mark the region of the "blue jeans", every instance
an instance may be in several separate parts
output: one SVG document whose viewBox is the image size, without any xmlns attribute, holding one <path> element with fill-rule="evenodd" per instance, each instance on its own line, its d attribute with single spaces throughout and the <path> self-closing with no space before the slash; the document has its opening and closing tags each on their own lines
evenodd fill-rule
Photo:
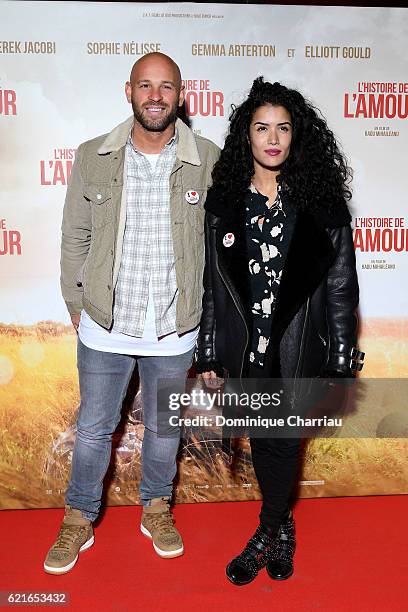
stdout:
<svg viewBox="0 0 408 612">
<path fill-rule="evenodd" d="M 165 496 L 171 496 L 173 482 L 176 472 L 176 457 L 179 445 L 179 437 L 158 437 L 157 432 L 157 380 L 163 378 L 185 379 L 192 362 L 194 348 L 184 354 L 173 356 L 139 357 L 99 351 L 88 348 L 78 339 L 77 359 L 81 400 L 77 421 L 77 434 L 73 454 L 71 476 L 66 496 L 66 504 L 82 511 L 84 517 L 90 520 L 95 520 L 100 510 L 103 482 L 110 461 L 112 436 L 120 420 L 122 404 L 136 363 L 138 364 L 145 431 L 142 448 L 142 476 L 140 488 L 141 503 L 146 505 L 150 499 Z"/>
</svg>

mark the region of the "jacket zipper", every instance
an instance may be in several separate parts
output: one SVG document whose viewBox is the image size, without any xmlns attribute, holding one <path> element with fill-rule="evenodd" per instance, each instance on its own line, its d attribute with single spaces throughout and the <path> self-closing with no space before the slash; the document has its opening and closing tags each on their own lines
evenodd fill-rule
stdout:
<svg viewBox="0 0 408 612">
<path fill-rule="evenodd" d="M 292 397 L 289 399 L 291 404 L 293 409 L 297 400 L 296 382 L 298 378 L 300 366 L 300 362 L 302 358 L 303 353 L 303 349 L 305 341 L 307 320 L 309 313 L 310 301 L 310 297 L 307 298 L 306 307 L 305 318 L 303 322 L 302 336 L 300 340 L 300 344 L 298 361 L 296 367 L 295 375 L 293 378 L 294 384 Z"/>
<path fill-rule="evenodd" d="M 305 339 L 305 335 L 308 316 L 309 312 L 310 302 L 310 297 L 308 297 L 306 304 L 306 309 L 302 332 L 298 359 L 295 373 L 294 378 L 295 382 L 298 378 L 299 371 L 300 367 L 300 364 L 302 357 Z M 294 381 L 294 388 L 292 396 L 290 399 L 291 404 L 293 409 L 297 399 L 296 385 Z"/>
<path fill-rule="evenodd" d="M 306 311 L 304 320 L 302 333 L 300 347 L 298 360 L 294 378 L 298 378 L 299 369 L 300 367 L 300 363 L 303 351 L 305 336 L 306 325 L 308 317 L 310 302 L 310 297 L 308 297 L 306 305 Z"/>
<path fill-rule="evenodd" d="M 218 254 L 216 257 L 216 268 L 218 273 L 229 293 L 243 321 L 245 327 L 246 333 L 246 341 L 245 348 L 243 353 L 242 358 L 240 373 L 240 378 L 242 378 L 242 374 L 243 372 L 245 355 L 247 350 L 248 345 L 249 333 L 245 318 L 240 308 L 237 300 L 233 293 L 229 284 L 221 272 L 218 263 Z"/>
</svg>

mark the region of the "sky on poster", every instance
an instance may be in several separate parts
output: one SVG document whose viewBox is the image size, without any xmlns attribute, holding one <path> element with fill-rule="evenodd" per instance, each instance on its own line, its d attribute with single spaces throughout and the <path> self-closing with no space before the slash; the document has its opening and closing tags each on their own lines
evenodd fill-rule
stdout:
<svg viewBox="0 0 408 612">
<path fill-rule="evenodd" d="M 208 80 L 210 92 L 223 92 L 225 115 L 195 116 L 192 127 L 221 145 L 226 129 L 230 104 L 240 102 L 256 76 L 261 75 L 299 89 L 320 108 L 339 139 L 355 172 L 353 213 L 360 217 L 403 217 L 407 224 L 406 119 L 344 119 L 344 94 L 357 92 L 359 82 L 404 82 L 408 75 L 405 44 L 408 27 L 408 12 L 401 9 L 334 7 L 321 7 L 171 3 L 157 4 L 49 2 L 1 2 L 3 41 L 55 41 L 57 54 L 0 53 L 0 89 L 16 91 L 17 114 L 13 116 L 0 115 L 0 218 L 5 220 L 6 229 L 21 232 L 22 256 L 3 255 L 0 259 L 1 273 L 0 322 L 31 324 L 46 319 L 69 321 L 59 290 L 59 249 L 61 216 L 66 187 L 62 185 L 40 185 L 40 162 L 50 163 L 57 148 L 75 149 L 80 142 L 110 130 L 130 114 L 123 90 L 132 63 L 139 56 L 122 54 L 89 54 L 87 44 L 91 42 L 117 42 L 122 50 L 124 42 L 159 44 L 162 51 L 172 56 L 180 64 L 184 79 Z M 406 316 L 408 311 L 406 281 L 408 264 L 407 251 L 400 253 L 357 253 L 363 315 L 369 317 Z M 198 44 L 225 45 L 228 54 L 229 45 L 261 44 L 275 46 L 275 57 L 243 57 L 194 55 Z M 339 58 L 326 59 L 306 57 L 306 47 L 315 48 L 339 46 Z M 370 138 L 364 134 L 380 124 L 400 133 L 398 137 Z M 370 59 L 347 59 L 341 57 L 343 48 L 370 49 Z M 362 269 L 374 259 L 382 259 L 396 268 L 386 270 Z M 294 57 L 288 58 L 288 48 L 295 49 Z"/>
</svg>

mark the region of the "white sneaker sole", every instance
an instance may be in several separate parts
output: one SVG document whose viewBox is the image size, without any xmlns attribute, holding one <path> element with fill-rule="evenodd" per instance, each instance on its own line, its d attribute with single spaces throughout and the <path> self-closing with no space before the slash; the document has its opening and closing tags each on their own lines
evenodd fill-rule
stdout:
<svg viewBox="0 0 408 612">
<path fill-rule="evenodd" d="M 65 566 L 61 567 L 56 567 L 48 566 L 44 561 L 44 569 L 46 573 L 58 575 L 67 573 L 72 569 L 78 560 L 79 554 L 78 554 L 73 561 Z M 90 539 L 82 545 L 80 549 L 79 548 L 79 553 L 84 551 L 90 548 L 94 543 L 94 535 L 92 535 Z"/>
<path fill-rule="evenodd" d="M 159 556 L 163 558 L 174 558 L 180 556 L 184 553 L 184 546 L 178 549 L 171 551 L 165 551 L 156 546 L 157 545 L 152 541 L 154 549 Z M 152 539 L 151 533 L 145 528 L 143 524 L 140 524 L 140 532 L 151 539 Z"/>
</svg>

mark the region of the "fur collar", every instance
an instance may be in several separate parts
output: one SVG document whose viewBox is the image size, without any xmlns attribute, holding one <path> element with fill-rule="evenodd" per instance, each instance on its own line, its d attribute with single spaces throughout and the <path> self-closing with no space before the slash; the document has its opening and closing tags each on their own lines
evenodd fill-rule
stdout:
<svg viewBox="0 0 408 612">
<path fill-rule="evenodd" d="M 321 282 L 334 260 L 336 253 L 325 226 L 316 222 L 315 216 L 299 211 L 297 217 L 286 261 L 274 317 L 272 341 L 278 342 L 292 319 Z M 250 283 L 245 228 L 245 207 L 239 202 L 231 200 L 223 200 L 215 190 L 210 190 L 205 206 L 206 210 L 217 218 L 209 220 L 216 232 L 215 248 L 217 252 L 219 268 L 235 293 L 241 305 L 241 310 L 245 315 L 249 328 L 251 328 L 251 312 Z M 224 241 L 225 235 L 232 233 L 234 237 L 233 245 L 225 246 Z"/>
<path fill-rule="evenodd" d="M 239 199 L 232 197 L 224 197 L 217 188 L 212 187 L 208 192 L 205 204 L 205 209 L 216 216 L 225 219 L 236 219 L 244 215 L 244 203 Z M 305 215 L 311 218 L 316 225 L 322 228 L 332 228 L 348 226 L 351 221 L 351 216 L 347 205 L 345 202 L 344 205 L 338 207 L 333 214 L 329 214 L 327 210 L 322 209 L 319 213 L 308 213 L 302 211 L 301 216 Z M 284 201 L 288 197 L 285 196 Z"/>
</svg>

